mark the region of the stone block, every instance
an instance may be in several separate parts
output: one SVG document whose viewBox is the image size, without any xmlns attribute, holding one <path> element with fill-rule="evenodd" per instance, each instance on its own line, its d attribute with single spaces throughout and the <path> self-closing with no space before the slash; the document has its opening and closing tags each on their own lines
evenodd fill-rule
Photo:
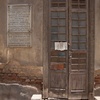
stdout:
<svg viewBox="0 0 100 100">
<path fill-rule="evenodd" d="M 33 96 L 32 94 L 31 100 L 42 100 L 42 95 L 40 94 L 34 94 Z"/>
</svg>

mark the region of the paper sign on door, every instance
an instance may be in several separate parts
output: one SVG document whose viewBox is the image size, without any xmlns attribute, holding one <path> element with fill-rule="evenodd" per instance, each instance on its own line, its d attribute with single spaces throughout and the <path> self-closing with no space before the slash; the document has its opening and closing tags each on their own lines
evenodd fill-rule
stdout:
<svg viewBox="0 0 100 100">
<path fill-rule="evenodd" d="M 68 48 L 67 44 L 68 46 L 67 42 L 55 42 L 55 50 L 58 50 L 63 51 L 68 49 Z"/>
</svg>

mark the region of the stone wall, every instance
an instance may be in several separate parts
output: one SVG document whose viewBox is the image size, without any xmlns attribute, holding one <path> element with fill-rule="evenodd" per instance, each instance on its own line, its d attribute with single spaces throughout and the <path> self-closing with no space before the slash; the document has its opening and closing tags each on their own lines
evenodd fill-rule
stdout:
<svg viewBox="0 0 100 100">
<path fill-rule="evenodd" d="M 95 69 L 100 69 L 100 0 L 96 0 L 95 3 Z"/>
<path fill-rule="evenodd" d="M 41 89 L 42 89 L 42 85 L 43 73 L 42 69 L 43 69 L 43 34 L 43 0 L 0 0 L 0 82 L 5 83 L 14 83 L 27 84 L 34 85 Z M 7 6 L 9 5 L 13 5 L 15 4 L 27 4 L 31 5 L 32 9 L 31 10 L 32 17 L 31 15 L 31 30 L 32 46 L 30 47 L 11 47 L 7 46 L 7 32 Z M 17 32 L 16 34 L 18 34 Z"/>
<path fill-rule="evenodd" d="M 0 63 L 5 63 L 12 60 L 16 60 L 22 64 L 23 65 L 27 65 L 42 66 L 43 58 L 42 60 L 43 54 L 42 45 L 43 45 L 42 41 L 43 31 L 43 0 L 0 0 Z M 22 47 L 11 47 L 7 46 L 7 5 L 12 5 L 14 4 L 31 4 L 32 6 L 32 19 L 31 21 L 32 27 L 31 31 L 32 30 L 31 34 L 33 35 L 31 35 L 32 41 L 32 45 L 33 46 L 24 48 Z M 17 32 L 16 34 L 18 34 Z"/>
<path fill-rule="evenodd" d="M 43 76 L 42 78 L 43 74 L 42 76 L 42 67 L 39 67 L 35 66 L 37 67 L 33 66 L 35 67 L 31 66 L 22 66 L 16 61 L 12 61 L 6 64 L 1 64 L 0 67 L 0 82 L 5 83 L 17 83 L 25 85 L 30 85 L 35 86 L 39 89 L 42 90 L 42 83 L 43 85 L 42 80 Z"/>
</svg>

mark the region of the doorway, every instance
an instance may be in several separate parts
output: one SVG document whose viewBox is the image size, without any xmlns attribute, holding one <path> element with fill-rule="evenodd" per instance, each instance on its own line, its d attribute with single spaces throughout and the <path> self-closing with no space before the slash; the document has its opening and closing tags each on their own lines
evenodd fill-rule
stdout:
<svg viewBox="0 0 100 100">
<path fill-rule="evenodd" d="M 89 92 L 88 87 L 89 81 L 88 83 L 89 67 L 89 22 L 89 8 L 89 0 L 49 0 L 48 5 L 48 50 L 48 71 L 47 75 L 48 85 L 48 94 L 47 92 L 48 98 L 67 98 L 75 100 L 76 99 L 88 99 L 88 94 Z"/>
</svg>

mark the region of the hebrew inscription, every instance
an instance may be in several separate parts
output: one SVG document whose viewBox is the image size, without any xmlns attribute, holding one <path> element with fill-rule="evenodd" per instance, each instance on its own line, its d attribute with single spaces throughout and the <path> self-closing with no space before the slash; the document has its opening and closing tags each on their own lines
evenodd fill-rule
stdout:
<svg viewBox="0 0 100 100">
<path fill-rule="evenodd" d="M 29 5 L 22 5 L 18 4 L 16 5 L 9 5 L 8 8 L 7 24 L 7 45 L 10 47 L 30 47 L 31 45 L 31 6 Z"/>
<path fill-rule="evenodd" d="M 7 15 L 8 19 L 8 32 L 29 32 L 31 29 L 31 6 L 29 5 L 9 5 L 8 8 L 8 17 Z"/>
<path fill-rule="evenodd" d="M 17 34 L 15 33 L 9 33 L 8 36 L 8 46 L 13 47 L 30 47 L 31 45 L 31 35 L 26 33 L 20 33 L 22 34 L 18 33 Z"/>
</svg>

